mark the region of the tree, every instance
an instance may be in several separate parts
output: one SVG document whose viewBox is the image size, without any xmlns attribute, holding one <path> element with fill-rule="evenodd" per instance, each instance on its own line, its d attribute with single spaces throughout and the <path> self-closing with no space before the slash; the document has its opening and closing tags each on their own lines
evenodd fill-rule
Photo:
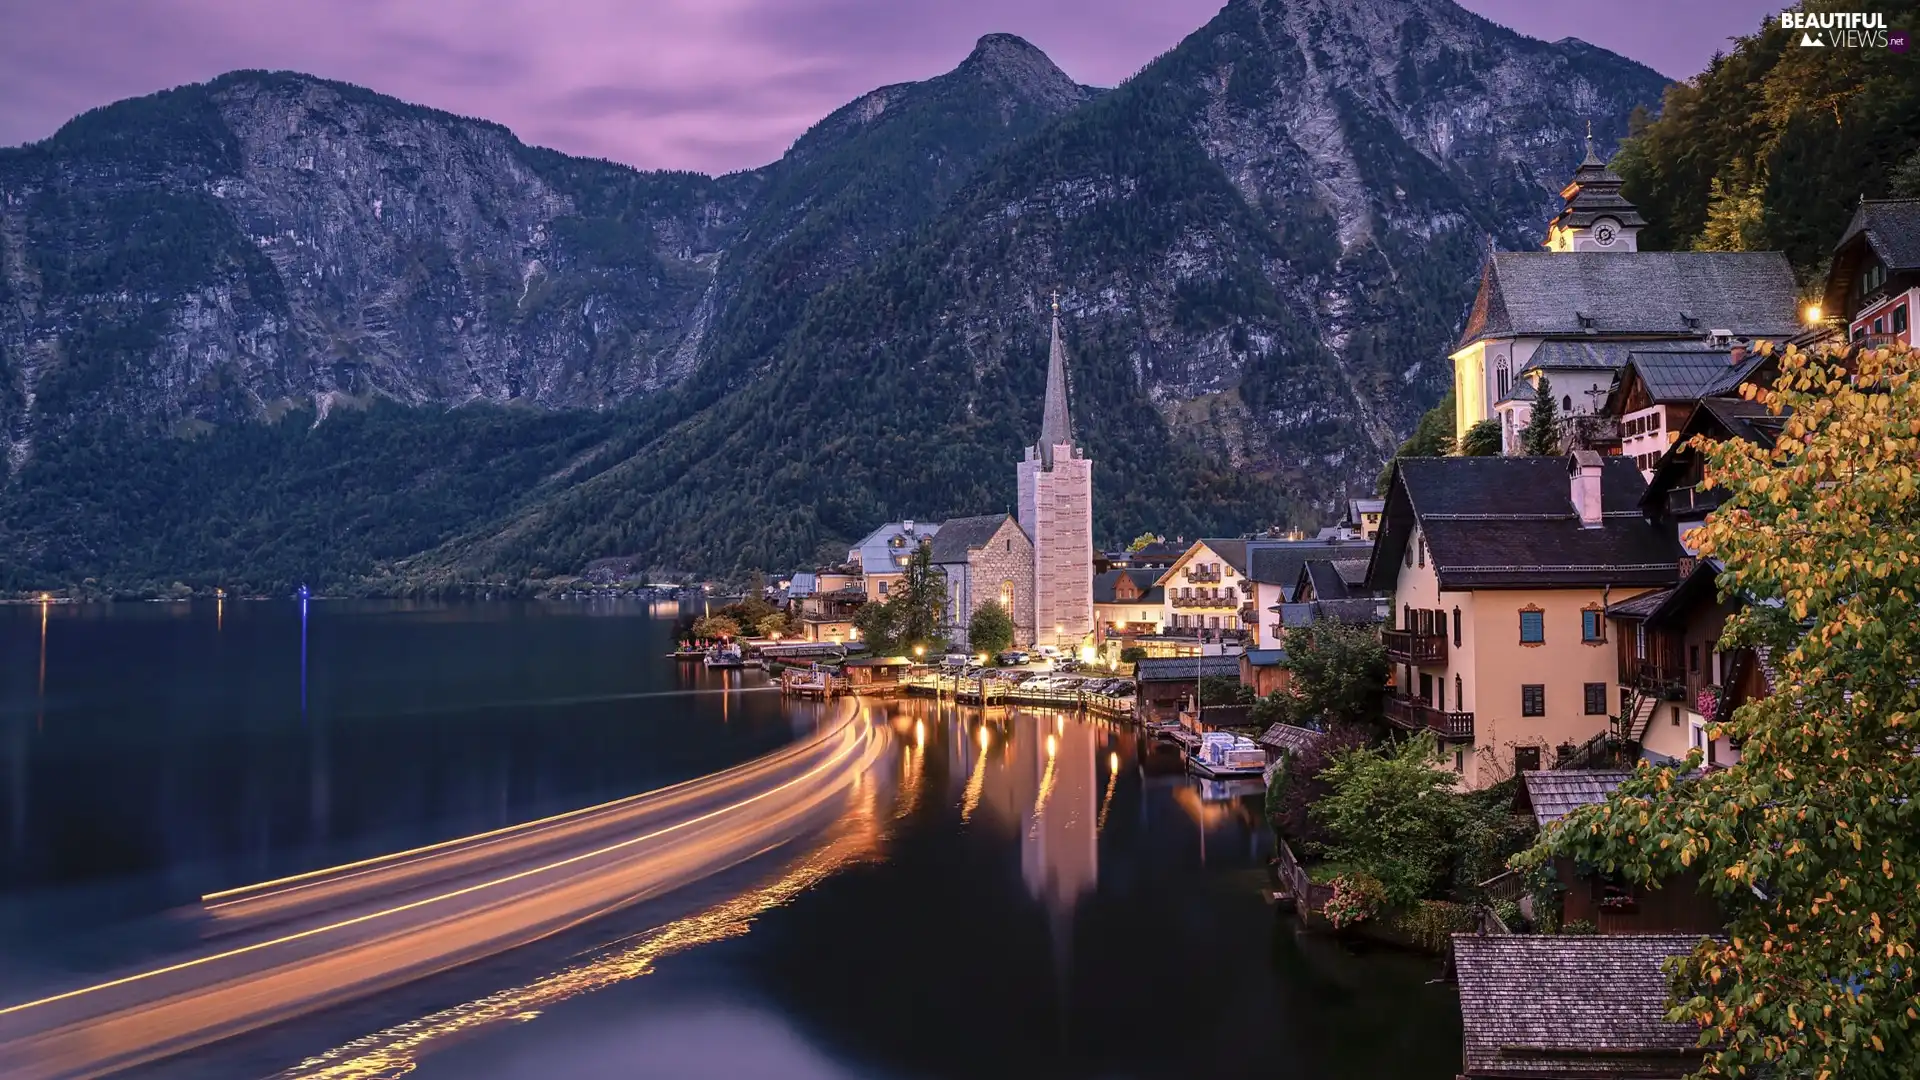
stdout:
<svg viewBox="0 0 1920 1080">
<path fill-rule="evenodd" d="M 1384 648 L 1372 628 L 1325 619 L 1318 619 L 1287 632 L 1285 644 L 1292 689 L 1299 702 L 1300 716 L 1336 723 L 1377 725 L 1383 715 L 1381 703 L 1390 670 Z"/>
<path fill-rule="evenodd" d="M 923 542 L 917 546 L 904 569 L 900 583 L 886 603 L 894 610 L 895 633 L 901 648 L 925 647 L 929 649 L 945 644 L 939 633 L 948 598 L 945 573 L 931 564 L 931 546 Z"/>
<path fill-rule="evenodd" d="M 1710 184 L 1707 216 L 1701 232 L 1692 245 L 1695 251 L 1724 251 L 1737 252 L 1763 250 L 1767 243 L 1764 224 L 1764 185 L 1756 179 L 1743 181 L 1735 177 L 1748 171 L 1745 162 L 1735 160 L 1727 174 L 1714 177 Z"/>
<path fill-rule="evenodd" d="M 1268 806 L 1270 823 L 1279 834 L 1317 848 L 1328 840 L 1328 832 L 1312 817 L 1311 808 L 1328 796 L 1330 785 L 1324 778 L 1325 770 L 1336 760 L 1348 752 L 1365 748 L 1370 742 L 1364 729 L 1352 725 L 1337 725 L 1329 730 L 1325 737 L 1306 749 L 1287 755 L 1284 766 L 1276 774 L 1269 789 Z"/>
<path fill-rule="evenodd" d="M 1328 859 L 1348 864 L 1354 871 L 1377 879 L 1384 887 L 1387 903 L 1407 907 L 1438 886 L 1451 863 L 1454 833 L 1466 806 L 1453 792 L 1458 776 L 1441 765 L 1437 741 L 1431 733 L 1423 732 L 1396 747 L 1358 748 L 1341 753 L 1319 774 L 1329 789 L 1309 813 L 1327 832 L 1321 847 Z"/>
<path fill-rule="evenodd" d="M 852 618 L 853 629 L 873 655 L 891 655 L 898 651 L 900 645 L 898 633 L 897 612 L 890 603 L 868 602 L 857 609 Z"/>
<path fill-rule="evenodd" d="M 762 617 L 755 626 L 761 637 L 772 637 L 789 633 L 791 629 L 789 617 L 785 614 L 776 612 Z"/>
<path fill-rule="evenodd" d="M 1888 186 L 1888 196 L 1896 198 L 1907 198 L 1920 197 L 1920 150 L 1916 150 L 1901 161 L 1889 175 Z"/>
<path fill-rule="evenodd" d="M 1383 468 L 1377 484 L 1378 493 L 1384 496 L 1390 483 L 1393 461 L 1405 457 L 1421 457 L 1444 456 L 1451 454 L 1454 448 L 1455 400 L 1453 392 L 1449 390 L 1439 403 L 1422 415 L 1412 435 L 1402 443 Z"/>
<path fill-rule="evenodd" d="M 1560 452 L 1560 434 L 1558 428 L 1558 407 L 1553 397 L 1551 380 L 1543 372 L 1537 376 L 1529 421 L 1520 433 L 1521 453 L 1528 456 L 1557 456 Z"/>
<path fill-rule="evenodd" d="M 730 617 L 716 614 L 703 616 L 695 620 L 691 629 L 694 638 L 704 640 L 737 637 L 740 632 L 740 624 Z"/>
<path fill-rule="evenodd" d="M 1127 547 L 1128 553 L 1135 553 L 1153 544 L 1164 543 L 1165 538 L 1150 532 L 1145 532 L 1136 537 Z"/>
<path fill-rule="evenodd" d="M 1669 769 L 1642 769 L 1605 803 L 1572 814 L 1517 862 L 1538 867 L 1549 855 L 1571 856 L 1641 883 L 1695 871 L 1730 913 L 1725 941 L 1705 941 L 1673 972 L 1677 1014 L 1703 1026 L 1710 1071 L 1723 1075 L 1822 1076 L 1866 1080 L 1920 1075 L 1920 973 L 1913 953 L 1920 929 L 1920 690 L 1912 675 L 1920 661 L 1920 483 L 1913 464 L 1920 455 L 1920 359 L 1907 350 L 1863 351 L 1848 369 L 1837 354 L 1810 356 L 1788 348 L 1773 390 L 1741 389 L 1785 422 L 1773 447 L 1735 440 L 1688 444 L 1706 458 L 1707 482 L 1730 496 L 1693 536 L 1700 554 L 1723 562 L 1722 589 L 1747 601 L 1728 623 L 1722 647 L 1770 649 L 1773 693 L 1742 706 L 1708 734 L 1737 741 L 1742 758 L 1730 767 L 1687 778 L 1700 753 Z"/>
<path fill-rule="evenodd" d="M 1014 627 L 1010 615 L 997 600 L 987 600 L 975 610 L 969 622 L 968 638 L 974 650 L 991 655 L 1000 653 L 1010 648 L 1014 641 Z"/>
<path fill-rule="evenodd" d="M 1498 419 L 1491 417 L 1474 422 L 1458 442 L 1457 453 L 1464 456 L 1498 456 L 1503 451 L 1501 426 Z"/>
<path fill-rule="evenodd" d="M 1254 698 L 1253 690 L 1234 676 L 1210 675 L 1197 679 L 1201 705 L 1252 705 Z"/>
</svg>

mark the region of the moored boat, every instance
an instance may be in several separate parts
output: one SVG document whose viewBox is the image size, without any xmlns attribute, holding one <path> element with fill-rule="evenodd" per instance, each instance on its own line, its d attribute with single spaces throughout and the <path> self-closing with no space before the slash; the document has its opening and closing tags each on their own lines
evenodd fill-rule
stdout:
<svg viewBox="0 0 1920 1080">
<path fill-rule="evenodd" d="M 733 642 L 714 646 L 707 651 L 703 661 L 707 668 L 741 668 L 747 665 L 741 647 Z"/>
<path fill-rule="evenodd" d="M 1247 776 L 1256 777 L 1261 776 L 1266 764 L 1265 751 L 1245 736 L 1222 732 L 1208 732 L 1200 737 L 1198 745 L 1192 749 L 1188 761 L 1189 767 L 1204 776 L 1218 778 Z"/>
</svg>

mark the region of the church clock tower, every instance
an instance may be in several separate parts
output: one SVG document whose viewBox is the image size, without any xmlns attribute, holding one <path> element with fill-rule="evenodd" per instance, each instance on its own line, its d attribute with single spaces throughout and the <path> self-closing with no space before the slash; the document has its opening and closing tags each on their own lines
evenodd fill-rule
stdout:
<svg viewBox="0 0 1920 1080">
<path fill-rule="evenodd" d="M 1585 158 L 1561 193 L 1566 206 L 1550 223 L 1545 247 L 1554 252 L 1637 252 L 1637 233 L 1646 223 L 1635 207 L 1620 194 L 1623 182 L 1596 153 L 1589 123 Z"/>
<path fill-rule="evenodd" d="M 1017 467 L 1019 523 L 1033 542 L 1034 582 L 1032 612 L 1033 641 L 1071 652 L 1080 647 L 1094 630 L 1092 595 L 1093 553 L 1091 522 L 1091 463 L 1074 446 L 1069 410 L 1066 364 L 1056 297 L 1053 302 L 1048 371 L 1040 435 Z"/>
</svg>

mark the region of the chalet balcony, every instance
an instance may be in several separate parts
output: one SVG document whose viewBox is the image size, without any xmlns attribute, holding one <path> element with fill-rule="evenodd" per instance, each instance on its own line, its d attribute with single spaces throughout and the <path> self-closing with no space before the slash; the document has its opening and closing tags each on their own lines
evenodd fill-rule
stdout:
<svg viewBox="0 0 1920 1080">
<path fill-rule="evenodd" d="M 1402 630 L 1385 630 L 1382 635 L 1385 648 L 1390 660 L 1398 662 L 1425 665 L 1445 665 L 1447 658 L 1447 640 L 1445 635 Z"/>
<path fill-rule="evenodd" d="M 1727 500 L 1729 493 L 1723 486 L 1707 489 L 1696 486 L 1671 489 L 1667 494 L 1667 509 L 1669 514 L 1676 517 L 1703 516 L 1715 509 Z"/>
<path fill-rule="evenodd" d="M 1470 712 L 1442 710 L 1418 699 L 1392 695 L 1385 700 L 1385 713 L 1391 723 L 1411 731 L 1431 730 L 1443 740 L 1471 740 L 1474 736 L 1474 714 Z"/>
<path fill-rule="evenodd" d="M 1221 572 L 1202 566 L 1190 566 L 1184 572 L 1186 581 L 1197 583 L 1216 583 L 1221 581 Z"/>
<path fill-rule="evenodd" d="M 1653 661 L 1642 660 L 1635 663 L 1630 674 L 1630 682 L 1639 692 L 1653 696 L 1660 700 L 1673 701 L 1682 700 L 1686 695 L 1686 676 L 1679 667 L 1663 665 Z"/>
<path fill-rule="evenodd" d="M 1194 608 L 1224 610 L 1229 609 L 1236 609 L 1242 606 L 1242 599 L 1236 594 L 1217 596 L 1206 596 L 1198 595 L 1192 596 L 1176 595 L 1170 599 L 1175 608 Z"/>
</svg>

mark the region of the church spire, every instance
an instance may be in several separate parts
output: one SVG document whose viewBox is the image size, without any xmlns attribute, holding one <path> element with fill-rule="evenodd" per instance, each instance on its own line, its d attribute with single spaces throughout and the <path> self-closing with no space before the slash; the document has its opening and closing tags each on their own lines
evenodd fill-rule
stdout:
<svg viewBox="0 0 1920 1080">
<path fill-rule="evenodd" d="M 1072 434 L 1067 394 L 1066 359 L 1060 329 L 1058 296 L 1055 292 L 1051 301 L 1052 321 L 1047 383 L 1038 447 L 1041 459 L 1050 467 L 1053 463 L 1054 446 L 1072 443 Z"/>
</svg>

